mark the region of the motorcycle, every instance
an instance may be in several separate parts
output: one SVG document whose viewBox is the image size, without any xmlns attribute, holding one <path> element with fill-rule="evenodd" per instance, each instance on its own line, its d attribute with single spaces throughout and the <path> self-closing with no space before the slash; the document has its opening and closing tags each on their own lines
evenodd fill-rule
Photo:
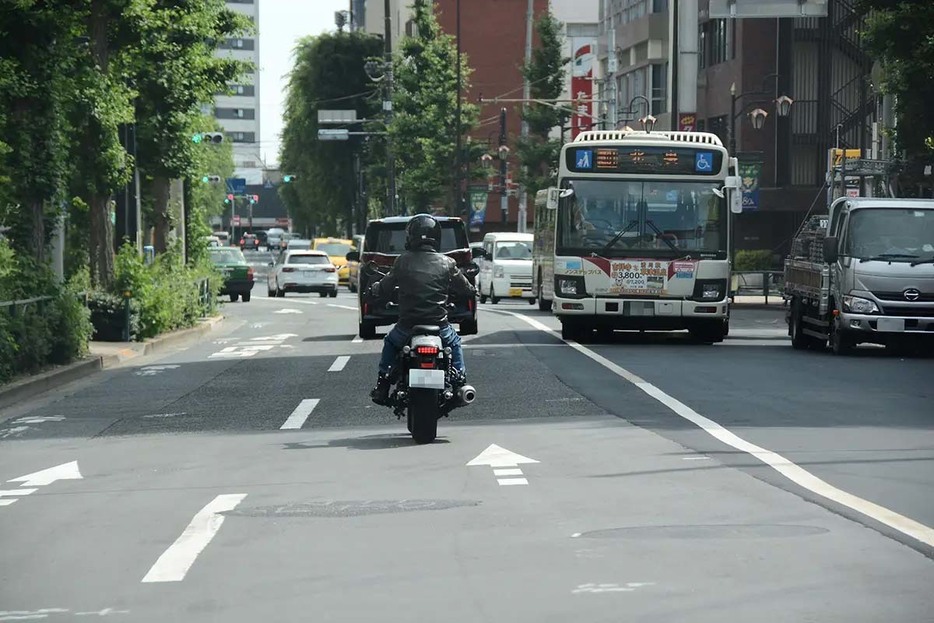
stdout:
<svg viewBox="0 0 934 623">
<path fill-rule="evenodd" d="M 440 336 L 441 327 L 436 325 L 417 325 L 412 328 L 408 343 L 400 350 L 396 363 L 391 369 L 389 377 L 391 390 L 388 404 L 393 410 L 398 419 L 406 418 L 407 427 L 416 443 L 421 444 L 431 443 L 436 439 L 438 421 L 454 409 L 466 406 L 474 402 L 477 394 L 473 386 L 465 384 L 458 387 L 454 386 L 454 371 L 452 365 L 452 349 L 444 346 Z M 375 277 L 381 278 L 387 276 L 375 264 L 369 263 L 361 267 Z M 480 271 L 473 263 L 466 271 Z M 394 305 L 398 287 L 388 305 Z M 449 301 L 448 306 L 453 309 L 455 305 Z"/>
</svg>

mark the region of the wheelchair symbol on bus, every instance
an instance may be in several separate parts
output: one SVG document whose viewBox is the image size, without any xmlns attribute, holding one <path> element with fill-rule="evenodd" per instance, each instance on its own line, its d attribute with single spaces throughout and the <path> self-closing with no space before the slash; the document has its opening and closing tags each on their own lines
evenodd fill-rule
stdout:
<svg viewBox="0 0 934 623">
<path fill-rule="evenodd" d="M 713 152 L 697 152 L 695 158 L 695 171 L 700 172 L 708 172 L 712 171 Z"/>
</svg>

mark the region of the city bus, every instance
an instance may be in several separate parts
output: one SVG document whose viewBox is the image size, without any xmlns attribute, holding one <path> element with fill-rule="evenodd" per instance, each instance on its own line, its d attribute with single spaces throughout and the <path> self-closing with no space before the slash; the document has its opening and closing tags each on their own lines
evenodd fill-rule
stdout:
<svg viewBox="0 0 934 623">
<path fill-rule="evenodd" d="M 583 132 L 561 149 L 555 201 L 546 200 L 546 209 L 555 209 L 553 312 L 561 322 L 563 338 L 582 342 L 592 338 L 594 330 L 602 334 L 616 330 L 688 330 L 695 339 L 707 343 L 722 342 L 729 328 L 730 238 L 731 214 L 743 210 L 739 178 L 735 175 L 737 160 L 730 157 L 717 135 L 701 132 L 646 132 L 630 130 Z"/>
<path fill-rule="evenodd" d="M 556 210 L 548 208 L 548 199 L 550 192 L 553 196 L 556 189 L 541 189 L 536 194 L 534 205 L 533 245 L 532 256 L 532 291 L 536 297 L 538 308 L 542 311 L 550 311 L 552 307 L 552 301 L 554 285 L 554 278 L 555 224 Z"/>
</svg>

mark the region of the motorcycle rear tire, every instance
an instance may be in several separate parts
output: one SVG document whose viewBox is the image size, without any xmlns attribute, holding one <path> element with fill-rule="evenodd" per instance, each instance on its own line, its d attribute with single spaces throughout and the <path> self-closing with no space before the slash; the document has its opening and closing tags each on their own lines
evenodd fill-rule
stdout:
<svg viewBox="0 0 934 623">
<path fill-rule="evenodd" d="M 436 439 L 439 410 L 439 389 L 409 389 L 407 419 L 408 427 L 415 442 L 419 444 L 426 444 L 431 443 Z"/>
</svg>

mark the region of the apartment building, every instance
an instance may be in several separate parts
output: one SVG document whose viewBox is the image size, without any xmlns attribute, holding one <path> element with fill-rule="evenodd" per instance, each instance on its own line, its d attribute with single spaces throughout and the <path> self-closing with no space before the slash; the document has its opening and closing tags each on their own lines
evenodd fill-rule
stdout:
<svg viewBox="0 0 934 623">
<path fill-rule="evenodd" d="M 259 74 L 260 62 L 259 39 L 259 0 L 225 0 L 229 9 L 245 15 L 257 26 L 257 32 L 246 37 L 229 39 L 220 46 L 216 55 L 252 62 L 255 69 L 244 77 L 238 84 L 230 85 L 234 93 L 219 95 L 215 98 L 214 115 L 225 130 L 226 138 L 233 143 L 235 167 L 235 177 L 246 178 L 249 184 L 262 183 L 262 172 L 263 164 L 260 147 L 260 85 Z"/>
</svg>

